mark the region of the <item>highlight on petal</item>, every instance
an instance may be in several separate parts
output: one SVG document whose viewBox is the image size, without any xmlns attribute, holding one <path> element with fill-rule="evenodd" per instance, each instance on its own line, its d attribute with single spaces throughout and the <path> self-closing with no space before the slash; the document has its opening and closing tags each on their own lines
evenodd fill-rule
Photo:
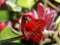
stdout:
<svg viewBox="0 0 60 45">
<path fill-rule="evenodd" d="M 33 12 L 34 19 L 39 19 L 38 15 L 36 10 L 33 9 L 32 14 Z"/>
</svg>

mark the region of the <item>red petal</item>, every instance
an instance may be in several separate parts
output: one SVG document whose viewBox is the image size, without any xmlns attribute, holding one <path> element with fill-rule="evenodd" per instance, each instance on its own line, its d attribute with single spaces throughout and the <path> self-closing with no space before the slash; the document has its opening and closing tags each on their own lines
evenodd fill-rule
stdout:
<svg viewBox="0 0 60 45">
<path fill-rule="evenodd" d="M 37 33 L 33 32 L 36 33 L 31 35 L 31 39 L 36 42 L 40 42 L 42 40 L 43 36 L 41 29 L 40 31 L 39 29 Z"/>
<path fill-rule="evenodd" d="M 34 19 L 38 19 L 39 18 L 37 13 L 36 10 L 34 10 L 32 11 Z"/>
<path fill-rule="evenodd" d="M 52 14 L 46 14 L 46 18 L 45 16 L 47 22 L 48 19 L 47 31 L 48 30 L 49 30 L 53 29 L 54 25 L 53 27 L 54 23 L 54 21 L 57 15 L 56 16 L 56 11 L 51 9 L 50 13 Z"/>
<path fill-rule="evenodd" d="M 45 19 L 47 22 L 47 24 L 50 24 L 52 20 L 52 18 L 51 14 L 46 14 Z"/>
<path fill-rule="evenodd" d="M 34 15 L 33 12 L 28 12 L 23 15 L 28 15 L 30 17 L 31 15 L 34 19 Z"/>
<path fill-rule="evenodd" d="M 30 36 L 31 35 L 26 34 L 28 33 L 24 28 L 23 33 L 25 40 L 29 40 Z"/>
<path fill-rule="evenodd" d="M 23 34 L 25 39 L 28 40 L 29 40 L 30 36 L 26 33 L 28 33 L 26 29 L 26 23 L 25 25 L 24 20 L 26 17 L 30 17 L 33 21 L 33 17 L 29 14 L 26 14 L 22 16 L 21 28 L 21 30 Z"/>
<path fill-rule="evenodd" d="M 31 31 L 29 32 L 34 31 L 31 29 L 34 29 L 36 25 L 36 23 L 33 19 L 32 21 L 27 23 L 25 26 L 27 31 Z"/>
<path fill-rule="evenodd" d="M 39 19 L 34 19 L 36 20 L 32 20 L 32 21 L 27 23 L 25 29 L 26 27 L 26 31 L 30 33 L 30 36 L 29 36 L 33 41 L 38 42 L 42 39 L 43 35 L 41 30 L 39 29 L 43 29 L 46 25 L 47 24 L 45 20 Z M 38 33 L 38 37 L 37 35 Z M 36 22 L 37 22 L 37 23 L 36 24 Z M 35 34 L 35 32 L 36 32 L 36 33 Z M 25 38 L 26 38 L 26 37 L 25 36 Z"/>
<path fill-rule="evenodd" d="M 37 7 L 39 19 L 40 17 L 41 19 L 44 15 L 44 7 L 42 3 L 39 3 Z"/>
<path fill-rule="evenodd" d="M 47 24 L 47 22 L 45 20 L 41 19 L 35 19 L 35 22 L 37 22 L 36 26 L 39 26 L 40 29 L 43 29 Z"/>
</svg>

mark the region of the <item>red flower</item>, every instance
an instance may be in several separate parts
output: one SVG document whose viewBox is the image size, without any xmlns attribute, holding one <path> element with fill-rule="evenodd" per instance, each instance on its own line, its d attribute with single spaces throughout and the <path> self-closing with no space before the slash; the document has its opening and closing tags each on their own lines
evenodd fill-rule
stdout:
<svg viewBox="0 0 60 45">
<path fill-rule="evenodd" d="M 42 31 L 42 29 L 43 31 L 45 26 L 47 30 L 52 28 L 52 27 L 54 24 L 54 20 L 56 16 L 55 13 L 56 15 L 56 11 L 52 9 L 48 8 L 44 11 L 44 5 L 41 3 L 39 3 L 37 7 L 37 11 L 36 12 L 33 8 L 32 12 L 28 12 L 23 15 L 22 17 L 21 28 L 24 36 L 26 40 L 32 39 L 33 41 L 37 42 L 41 41 L 41 40 L 43 36 Z"/>
<path fill-rule="evenodd" d="M 33 41 L 38 42 L 42 39 L 43 36 L 42 31 L 46 24 L 46 21 L 42 19 L 38 19 L 32 18 L 34 17 L 30 15 L 32 14 L 28 13 L 24 15 L 23 14 L 22 19 L 21 26 L 24 37 L 26 40 L 32 39 Z"/>
<path fill-rule="evenodd" d="M 0 32 L 5 28 L 6 24 L 5 22 L 1 22 L 0 25 Z"/>
</svg>

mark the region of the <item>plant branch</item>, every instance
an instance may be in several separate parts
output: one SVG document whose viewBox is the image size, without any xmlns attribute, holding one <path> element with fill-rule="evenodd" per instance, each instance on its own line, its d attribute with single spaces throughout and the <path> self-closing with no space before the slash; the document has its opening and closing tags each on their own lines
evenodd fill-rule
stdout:
<svg viewBox="0 0 60 45">
<path fill-rule="evenodd" d="M 48 0 L 45 0 L 44 3 L 44 10 L 46 10 L 48 4 Z"/>
<path fill-rule="evenodd" d="M 50 6 L 58 11 L 60 11 L 60 8 L 59 8 L 53 4 L 49 1 L 48 2 L 48 3 Z"/>
</svg>

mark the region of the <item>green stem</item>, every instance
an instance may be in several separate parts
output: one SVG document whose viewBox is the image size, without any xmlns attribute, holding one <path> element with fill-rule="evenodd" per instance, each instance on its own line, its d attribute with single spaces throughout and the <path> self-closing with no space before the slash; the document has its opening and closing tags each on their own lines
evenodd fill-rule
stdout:
<svg viewBox="0 0 60 45">
<path fill-rule="evenodd" d="M 53 4 L 49 1 L 48 2 L 48 3 L 50 6 L 58 11 L 60 11 L 60 8 L 59 8 Z"/>
<path fill-rule="evenodd" d="M 55 36 L 54 34 L 53 39 L 55 39 L 58 45 L 60 45 L 60 39 L 56 34 Z"/>
<path fill-rule="evenodd" d="M 48 0 L 45 0 L 44 3 L 44 10 L 46 10 L 48 4 Z"/>
<path fill-rule="evenodd" d="M 6 42 L 10 42 L 18 39 L 22 39 L 23 37 L 24 36 L 19 36 L 17 37 L 16 37 L 4 40 L 1 40 L 0 43 Z"/>
<path fill-rule="evenodd" d="M 45 40 L 40 43 L 40 45 L 43 45 L 52 41 L 48 38 L 45 39 Z"/>
</svg>

